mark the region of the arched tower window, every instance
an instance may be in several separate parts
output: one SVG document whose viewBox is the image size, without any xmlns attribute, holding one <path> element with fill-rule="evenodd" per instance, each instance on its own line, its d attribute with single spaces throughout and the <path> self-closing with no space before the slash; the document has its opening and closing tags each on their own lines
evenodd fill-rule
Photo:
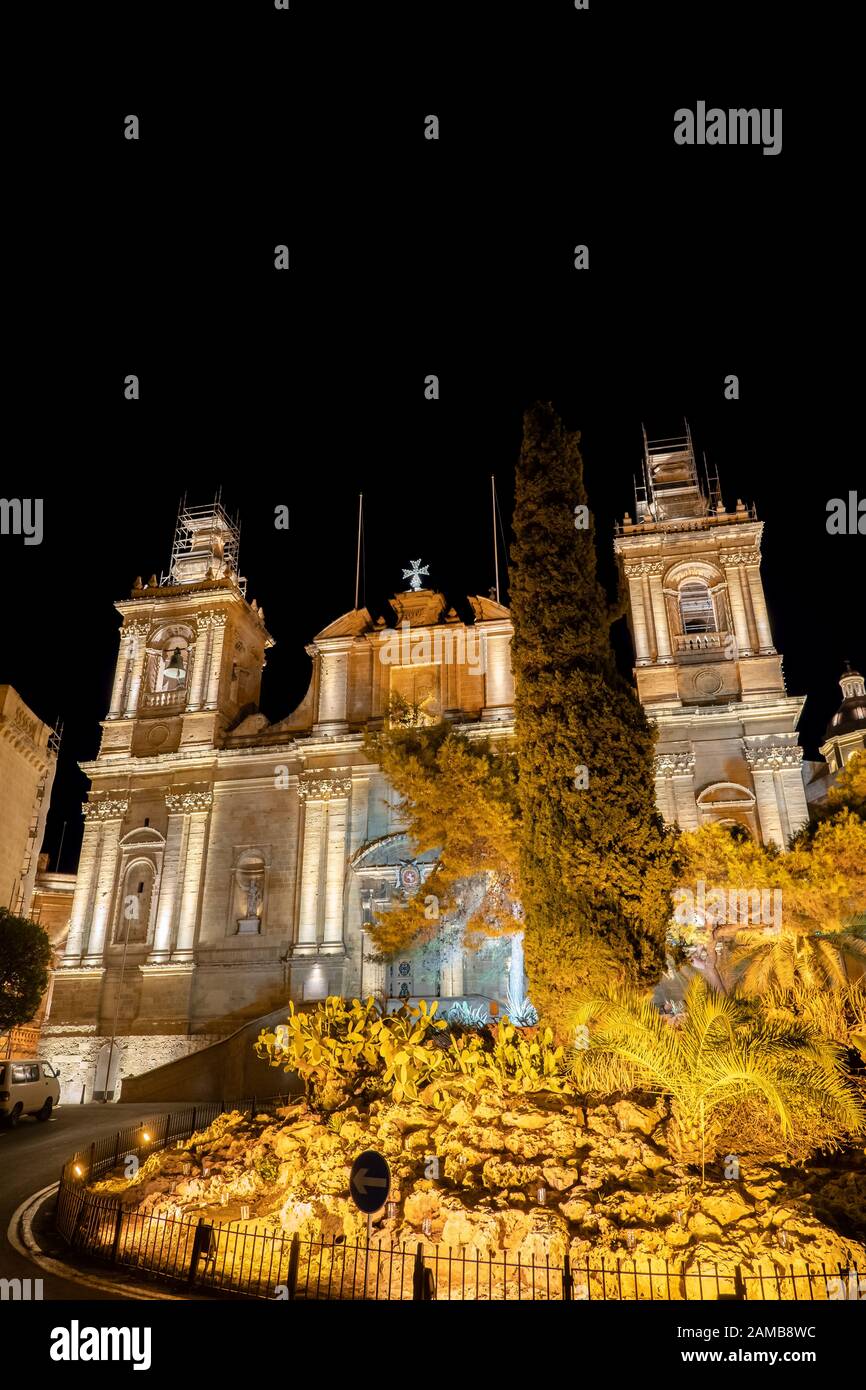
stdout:
<svg viewBox="0 0 866 1390">
<path fill-rule="evenodd" d="M 682 585 L 679 592 L 680 613 L 683 634 L 696 633 L 715 632 L 717 628 L 713 601 L 707 583 L 699 579 L 692 579 Z"/>
<path fill-rule="evenodd" d="M 186 640 L 181 636 L 168 637 L 159 653 L 159 665 L 157 671 L 157 689 L 161 691 L 177 691 L 184 687 L 187 680 L 189 652 Z"/>
<path fill-rule="evenodd" d="M 153 864 L 147 860 L 138 860 L 128 866 L 125 873 L 120 898 L 114 940 L 116 944 L 143 942 L 147 941 L 155 875 Z"/>
</svg>

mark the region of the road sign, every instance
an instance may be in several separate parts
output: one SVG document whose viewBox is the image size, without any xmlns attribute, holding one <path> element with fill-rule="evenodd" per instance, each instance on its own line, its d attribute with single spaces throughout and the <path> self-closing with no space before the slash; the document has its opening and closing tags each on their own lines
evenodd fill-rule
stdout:
<svg viewBox="0 0 866 1390">
<path fill-rule="evenodd" d="M 383 1155 L 373 1150 L 367 1150 L 358 1156 L 353 1163 L 350 1176 L 350 1194 L 357 1207 L 362 1211 L 369 1214 L 378 1211 L 387 1201 L 391 1178 L 389 1166 Z"/>
</svg>

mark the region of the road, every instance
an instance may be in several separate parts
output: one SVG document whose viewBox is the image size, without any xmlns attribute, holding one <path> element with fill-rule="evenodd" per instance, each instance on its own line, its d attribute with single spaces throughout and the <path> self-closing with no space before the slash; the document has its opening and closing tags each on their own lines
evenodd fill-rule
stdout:
<svg viewBox="0 0 866 1390">
<path fill-rule="evenodd" d="M 42 1278 L 44 1299 L 109 1299 L 109 1293 L 52 1276 L 21 1255 L 10 1244 L 7 1236 L 10 1221 L 17 1208 L 33 1193 L 58 1181 L 63 1162 L 77 1150 L 85 1148 L 96 1138 L 155 1115 L 189 1108 L 189 1103 L 160 1102 L 156 1104 L 98 1104 L 61 1106 L 47 1123 L 41 1123 L 29 1118 L 22 1119 L 15 1130 L 0 1127 L 0 1278 Z M 58 1240 L 54 1248 L 65 1259 L 63 1243 Z"/>
</svg>

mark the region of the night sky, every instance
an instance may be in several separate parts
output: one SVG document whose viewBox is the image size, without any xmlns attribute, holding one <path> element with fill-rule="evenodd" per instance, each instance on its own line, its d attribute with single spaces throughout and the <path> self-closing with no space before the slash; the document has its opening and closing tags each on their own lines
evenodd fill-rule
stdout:
<svg viewBox="0 0 866 1390">
<path fill-rule="evenodd" d="M 5 639 L 1 674 L 40 717 L 66 726 L 45 843 L 55 865 L 62 824 L 67 821 L 61 869 L 75 869 L 86 783 L 75 762 L 95 755 L 110 691 L 120 621 L 112 602 L 168 565 L 179 498 L 204 504 L 221 485 L 225 504 L 242 517 L 241 569 L 278 645 L 269 653 L 261 706 L 272 720 L 288 715 L 305 693 L 311 669 L 303 645 L 353 603 L 358 492 L 365 493 L 366 557 L 361 603 L 386 619 L 404 567 L 419 554 L 457 611 L 494 583 L 489 478 L 495 473 L 507 533 L 523 409 L 541 397 L 580 431 L 604 578 L 613 581 L 612 522 L 632 507 L 644 422 L 651 437 L 679 432 L 683 416 L 720 477 L 724 503 L 755 502 L 765 524 L 763 578 L 790 694 L 809 694 L 800 731 L 811 758 L 841 697 L 836 683 L 846 656 L 863 670 L 862 537 L 827 535 L 827 501 L 863 484 L 864 471 L 837 417 L 857 378 L 829 325 L 844 289 L 847 223 L 825 226 L 821 195 L 830 177 L 813 127 L 786 104 L 754 49 L 715 77 L 666 46 L 653 7 L 630 27 L 628 56 L 617 48 L 618 7 L 597 6 L 584 16 L 558 5 L 528 31 L 517 18 L 486 8 L 488 30 L 469 34 L 459 6 L 447 6 L 420 38 L 396 9 L 348 8 L 341 20 L 344 52 L 364 31 L 366 60 L 334 69 L 314 7 L 292 0 L 291 36 L 264 6 L 254 20 L 269 42 L 242 92 L 214 65 L 125 68 L 93 82 L 65 111 L 62 148 L 47 141 L 40 173 L 58 214 L 54 222 L 22 209 L 12 261 L 41 285 L 4 383 L 27 448 L 3 476 L 2 496 L 42 495 L 46 530 L 40 547 L 0 536 Z M 785 107 L 783 153 L 771 158 L 756 148 L 680 148 L 673 143 L 673 112 L 700 99 L 719 106 Z M 142 400 L 123 400 L 126 373 L 140 374 Z M 273 270 L 273 246 L 290 245 L 291 270 Z M 140 116 L 142 140 L 123 140 L 126 113 Z M 575 244 L 590 246 L 590 271 L 572 269 Z M 440 141 L 422 138 L 426 114 L 440 115 Z M 441 400 L 424 400 L 426 374 L 440 376 Z M 723 399 L 726 374 L 739 376 L 740 401 Z M 289 532 L 273 529 L 276 505 L 290 507 Z M 623 623 L 615 631 L 625 670 L 632 661 Z M 652 64 L 640 55 L 654 13 Z M 252 33 L 236 36 L 241 68 Z M 51 125 L 34 98 L 31 121 Z"/>
</svg>

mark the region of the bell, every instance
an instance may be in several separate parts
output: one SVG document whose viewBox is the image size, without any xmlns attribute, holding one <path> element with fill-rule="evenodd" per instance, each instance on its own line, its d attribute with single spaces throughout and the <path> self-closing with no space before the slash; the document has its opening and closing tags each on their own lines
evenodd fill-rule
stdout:
<svg viewBox="0 0 866 1390">
<path fill-rule="evenodd" d="M 179 682 L 183 680 L 185 674 L 180 648 L 175 648 L 165 669 L 165 678 Z"/>
</svg>

